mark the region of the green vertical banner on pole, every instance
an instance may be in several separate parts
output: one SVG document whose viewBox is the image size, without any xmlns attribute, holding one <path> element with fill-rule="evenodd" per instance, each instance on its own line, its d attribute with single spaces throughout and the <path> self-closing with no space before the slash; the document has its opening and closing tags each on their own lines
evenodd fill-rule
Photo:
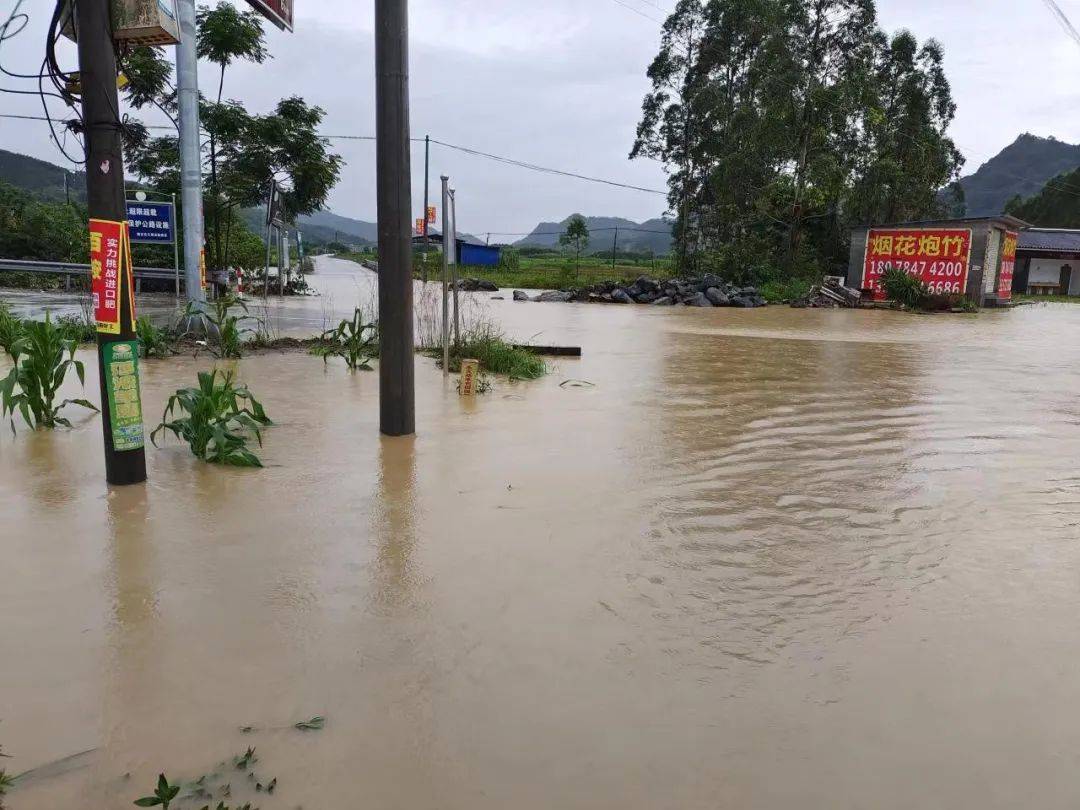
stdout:
<svg viewBox="0 0 1080 810">
<path fill-rule="evenodd" d="M 119 341 L 106 344 L 103 348 L 111 430 L 115 450 L 124 451 L 140 449 L 144 447 L 144 427 L 141 407 L 138 362 L 138 341 Z"/>
</svg>

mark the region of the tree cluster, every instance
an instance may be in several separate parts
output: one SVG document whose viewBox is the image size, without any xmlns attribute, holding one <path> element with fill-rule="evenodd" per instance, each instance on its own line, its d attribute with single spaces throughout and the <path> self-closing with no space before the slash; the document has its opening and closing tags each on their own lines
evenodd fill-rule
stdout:
<svg viewBox="0 0 1080 810">
<path fill-rule="evenodd" d="M 667 167 L 678 265 L 683 271 L 718 270 L 733 277 L 757 281 L 825 272 L 846 263 L 848 236 L 852 224 L 892 222 L 931 217 L 956 211 L 961 155 L 946 133 L 955 112 L 940 45 L 931 39 L 922 44 L 907 30 L 888 37 L 878 26 L 873 0 L 679 0 L 664 25 L 661 49 L 647 72 L 653 86 L 646 97 L 631 156 L 657 159 Z"/>
</svg>

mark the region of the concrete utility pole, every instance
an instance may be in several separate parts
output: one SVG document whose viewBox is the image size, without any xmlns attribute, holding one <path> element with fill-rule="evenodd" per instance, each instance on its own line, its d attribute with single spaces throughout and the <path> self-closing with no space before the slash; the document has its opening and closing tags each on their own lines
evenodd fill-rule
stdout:
<svg viewBox="0 0 1080 810">
<path fill-rule="evenodd" d="M 618 228 L 616 225 L 614 232 L 612 254 L 612 259 L 611 264 L 613 272 L 616 266 L 616 257 L 618 238 Z"/>
<path fill-rule="evenodd" d="M 113 41 L 109 0 L 77 0 L 75 11 L 78 35 L 78 48 L 86 154 L 88 211 L 90 219 L 125 224 L 127 217 L 118 96 L 116 83 L 117 67 Z M 118 268 L 115 303 L 119 310 L 119 333 L 98 332 L 98 361 L 106 477 L 109 484 L 126 485 L 146 481 L 146 476 L 137 367 L 129 365 L 128 359 L 137 364 L 137 356 L 132 356 L 135 334 L 132 320 L 134 291 L 129 282 L 123 238 L 119 238 L 119 249 L 112 258 Z M 116 385 L 109 375 L 121 371 L 111 359 L 122 356 L 128 372 L 123 375 L 125 414 L 119 418 L 110 405 L 110 393 L 119 401 Z M 138 431 L 131 433 L 132 405 L 138 413 Z M 131 445 L 138 445 L 128 449 L 116 450 L 116 435 Z M 114 346 L 125 342 L 124 352 L 114 352 Z M 130 378 L 134 377 L 134 399 L 130 393 Z M 122 234 L 122 228 L 113 224 L 114 233 Z M 128 423 L 128 428 L 118 425 L 121 418 Z M 99 264 L 98 273 L 109 272 Z"/>
<path fill-rule="evenodd" d="M 443 374 L 445 378 L 449 373 L 449 267 L 450 261 L 448 252 L 446 247 L 450 230 L 449 221 L 450 214 L 448 176 L 442 174 L 442 215 L 443 219 L 442 236 L 443 241 L 442 260 L 442 326 Z"/>
<path fill-rule="evenodd" d="M 429 178 L 430 156 L 430 137 L 425 135 L 425 156 L 424 189 L 423 228 L 423 244 L 424 248 L 422 270 L 422 278 L 425 283 L 428 281 L 429 229 L 428 215 L 429 197 Z"/>
<path fill-rule="evenodd" d="M 184 237 L 184 273 L 187 300 L 201 306 L 205 299 L 205 292 L 202 285 L 201 267 L 204 238 L 200 123 L 196 44 L 196 16 L 194 0 L 177 0 L 180 41 L 176 47 L 178 113 L 179 117 L 181 181 L 181 200 L 183 211 Z"/>
<path fill-rule="evenodd" d="M 378 299 L 381 341 L 380 358 L 380 428 L 382 433 L 393 436 L 415 433 L 413 299 L 411 221 L 410 131 L 408 81 L 408 0 L 375 0 L 377 210 L 378 214 Z"/>
</svg>

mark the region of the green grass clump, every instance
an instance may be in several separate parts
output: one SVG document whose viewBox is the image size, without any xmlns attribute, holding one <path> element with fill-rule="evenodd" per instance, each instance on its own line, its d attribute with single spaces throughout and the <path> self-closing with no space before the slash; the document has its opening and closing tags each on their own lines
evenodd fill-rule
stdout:
<svg viewBox="0 0 1080 810">
<path fill-rule="evenodd" d="M 261 427 L 272 424 L 261 405 L 243 384 L 234 384 L 232 372 L 222 373 L 216 368 L 210 372 L 199 372 L 197 387 L 180 389 L 170 397 L 164 411 L 162 421 L 151 434 L 151 441 L 155 443 L 158 432 L 168 431 L 187 443 L 196 457 L 208 462 L 233 466 L 262 467 L 261 460 L 246 446 L 252 435 L 261 445 Z M 183 416 L 169 421 L 169 417 L 178 410 Z"/>
<path fill-rule="evenodd" d="M 471 333 L 464 335 L 460 347 L 451 346 L 449 370 L 459 373 L 462 359 L 474 359 L 479 361 L 481 370 L 489 373 L 503 375 L 512 380 L 519 379 L 536 379 L 547 374 L 547 365 L 542 358 L 525 349 L 517 348 L 505 340 L 502 334 L 489 327 L 481 327 Z M 432 354 L 441 360 L 441 350 L 434 350 Z"/>
</svg>

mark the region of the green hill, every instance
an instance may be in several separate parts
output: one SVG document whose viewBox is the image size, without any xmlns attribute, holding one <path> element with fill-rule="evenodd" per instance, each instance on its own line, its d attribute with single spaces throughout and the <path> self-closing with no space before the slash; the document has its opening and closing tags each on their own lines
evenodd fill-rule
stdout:
<svg viewBox="0 0 1080 810">
<path fill-rule="evenodd" d="M 1025 133 L 981 167 L 972 175 L 962 178 L 960 182 L 964 190 L 968 216 L 996 215 L 1003 212 L 1008 202 L 1017 195 L 1024 197 L 1038 194 L 1046 183 L 1063 172 L 1070 172 L 1080 166 L 1080 145 L 1067 144 L 1052 138 L 1043 138 Z"/>
<path fill-rule="evenodd" d="M 71 201 L 86 202 L 86 176 L 84 172 L 68 170 L 51 163 L 24 155 L 0 149 L 0 179 L 15 187 L 31 193 L 42 200 L 65 201 L 65 174 L 67 177 Z"/>
</svg>

